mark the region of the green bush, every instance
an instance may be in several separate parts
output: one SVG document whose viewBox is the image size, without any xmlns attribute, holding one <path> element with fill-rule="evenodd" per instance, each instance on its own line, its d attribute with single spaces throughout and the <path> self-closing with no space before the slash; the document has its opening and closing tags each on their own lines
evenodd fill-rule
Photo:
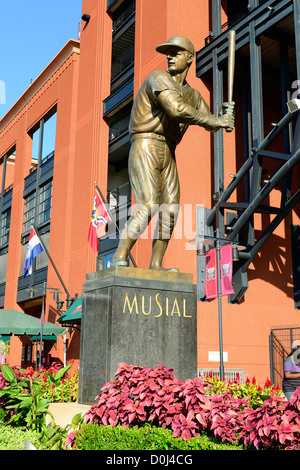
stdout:
<svg viewBox="0 0 300 470">
<path fill-rule="evenodd" d="M 160 428 L 148 425 L 138 428 L 137 427 L 127 428 L 118 425 L 114 427 L 101 425 L 94 423 L 84 423 L 76 434 L 74 450 L 243 450 L 243 445 L 225 444 L 213 438 L 209 438 L 206 434 L 186 440 L 172 437 L 172 431 L 168 429 Z"/>
<path fill-rule="evenodd" d="M 40 442 L 40 433 L 33 431 L 26 431 L 19 427 L 14 427 L 10 426 L 0 423 L 0 450 L 24 450 L 25 444 L 25 439 L 29 441 L 36 449 L 41 450 L 43 449 L 43 445 Z"/>
</svg>

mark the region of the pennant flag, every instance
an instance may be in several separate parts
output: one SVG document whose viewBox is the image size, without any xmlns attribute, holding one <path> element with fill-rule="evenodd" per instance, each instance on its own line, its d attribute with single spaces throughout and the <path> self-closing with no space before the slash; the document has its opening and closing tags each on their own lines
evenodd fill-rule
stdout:
<svg viewBox="0 0 300 470">
<path fill-rule="evenodd" d="M 221 275 L 221 295 L 227 295 L 234 294 L 234 290 L 232 284 L 232 247 L 231 243 L 220 247 L 220 253 Z"/>
<path fill-rule="evenodd" d="M 212 248 L 207 252 L 205 256 L 206 260 L 205 277 L 205 290 L 206 298 L 209 299 L 216 298 L 218 294 L 217 268 L 217 255 L 216 248 Z"/>
<path fill-rule="evenodd" d="M 103 224 L 107 224 L 111 219 L 106 209 L 104 202 L 103 202 L 98 190 L 95 188 L 94 206 L 93 206 L 91 219 L 88 236 L 88 240 L 94 252 L 98 252 L 98 241 L 97 230 L 99 226 Z"/>
<path fill-rule="evenodd" d="M 32 273 L 32 266 L 33 260 L 40 252 L 44 251 L 44 250 L 40 241 L 33 227 L 31 227 L 28 246 L 27 249 L 24 267 L 24 278 Z"/>
</svg>

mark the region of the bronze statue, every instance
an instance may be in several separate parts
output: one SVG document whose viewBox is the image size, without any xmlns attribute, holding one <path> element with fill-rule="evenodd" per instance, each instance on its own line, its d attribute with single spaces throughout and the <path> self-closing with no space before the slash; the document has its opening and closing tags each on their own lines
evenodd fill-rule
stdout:
<svg viewBox="0 0 300 470">
<path fill-rule="evenodd" d="M 177 218 L 179 209 L 180 189 L 175 157 L 175 148 L 181 140 L 189 125 L 198 125 L 211 132 L 215 132 L 221 128 L 232 131 L 234 124 L 234 102 L 224 103 L 218 115 L 211 114 L 207 105 L 199 92 L 188 85 L 186 77 L 195 54 L 194 47 L 190 40 L 182 36 L 172 36 L 167 43 L 156 47 L 156 51 L 167 56 L 168 71 L 155 71 L 146 78 L 135 98 L 131 114 L 129 129 L 131 140 L 128 169 L 131 186 L 134 193 L 137 209 L 127 222 L 121 235 L 119 245 L 112 261 L 112 265 L 126 266 L 129 253 L 137 239 L 145 230 L 154 214 L 159 209 L 158 232 L 153 241 L 152 254 L 149 268 L 157 270 L 178 271 L 178 269 L 166 269 L 162 267 L 162 261 L 174 228 Z"/>
</svg>

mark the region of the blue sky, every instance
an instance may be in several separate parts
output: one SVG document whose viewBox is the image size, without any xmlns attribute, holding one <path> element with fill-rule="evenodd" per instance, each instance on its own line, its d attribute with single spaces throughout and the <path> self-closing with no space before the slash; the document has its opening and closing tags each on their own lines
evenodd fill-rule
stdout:
<svg viewBox="0 0 300 470">
<path fill-rule="evenodd" d="M 69 39 L 78 39 L 78 26 L 81 20 L 82 0 L 14 0 L 8 1 L 2 0 L 0 8 L 0 89 L 0 120 L 28 87 L 56 55 Z"/>
</svg>

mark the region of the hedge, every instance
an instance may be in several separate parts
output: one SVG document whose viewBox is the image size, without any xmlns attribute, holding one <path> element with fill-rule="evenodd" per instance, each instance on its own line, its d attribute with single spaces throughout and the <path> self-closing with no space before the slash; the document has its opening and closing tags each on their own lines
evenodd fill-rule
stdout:
<svg viewBox="0 0 300 470">
<path fill-rule="evenodd" d="M 145 450 L 243 450 L 243 445 L 222 443 L 216 439 L 210 438 L 205 434 L 199 437 L 192 438 L 187 440 L 172 437 L 172 431 L 168 429 L 158 428 L 147 424 L 140 428 L 136 427 L 128 428 L 118 425 L 114 427 L 101 425 L 90 423 L 85 423 L 77 433 L 75 439 L 74 450 L 108 450 L 112 451 L 117 450 L 138 450 L 136 451 Z"/>
</svg>

